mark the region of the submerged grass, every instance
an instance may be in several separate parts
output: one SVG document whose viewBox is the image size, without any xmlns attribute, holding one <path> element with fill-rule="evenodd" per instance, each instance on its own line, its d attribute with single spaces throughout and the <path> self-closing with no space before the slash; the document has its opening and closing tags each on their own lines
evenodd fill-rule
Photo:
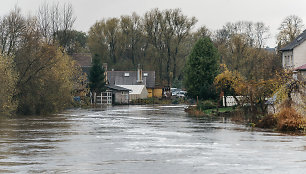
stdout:
<svg viewBox="0 0 306 174">
<path fill-rule="evenodd" d="M 222 107 L 224 108 L 220 108 L 216 109 L 218 108 L 208 109 L 203 111 L 205 114 L 210 115 L 215 113 L 219 113 L 230 112 L 234 110 L 234 108 L 232 107 Z"/>
</svg>

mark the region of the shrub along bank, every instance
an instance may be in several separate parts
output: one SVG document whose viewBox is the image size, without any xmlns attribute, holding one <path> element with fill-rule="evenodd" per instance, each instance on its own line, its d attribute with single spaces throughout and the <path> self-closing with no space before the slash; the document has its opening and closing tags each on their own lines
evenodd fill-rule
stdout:
<svg viewBox="0 0 306 174">
<path fill-rule="evenodd" d="M 243 107 L 225 107 L 217 108 L 216 102 L 210 101 L 200 101 L 197 105 L 188 107 L 185 111 L 191 115 L 198 116 L 224 117 L 228 117 L 231 121 L 248 125 L 253 127 L 266 128 L 271 129 L 276 131 L 300 133 L 305 134 L 306 132 L 306 118 L 299 113 L 292 107 L 288 106 L 284 106 L 277 114 L 256 114 L 251 111 L 251 107 L 247 106 Z"/>
</svg>

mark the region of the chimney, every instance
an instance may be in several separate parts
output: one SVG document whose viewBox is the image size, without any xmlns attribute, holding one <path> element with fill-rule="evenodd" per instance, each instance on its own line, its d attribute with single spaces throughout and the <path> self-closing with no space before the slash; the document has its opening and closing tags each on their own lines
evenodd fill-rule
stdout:
<svg viewBox="0 0 306 174">
<path fill-rule="evenodd" d="M 107 72 L 107 63 L 103 63 L 103 67 L 104 71 L 105 82 L 108 83 Z"/>
<path fill-rule="evenodd" d="M 142 70 L 140 64 L 138 64 L 137 77 L 137 82 L 140 83 L 144 81 L 141 79 L 143 79 L 142 76 Z"/>
</svg>

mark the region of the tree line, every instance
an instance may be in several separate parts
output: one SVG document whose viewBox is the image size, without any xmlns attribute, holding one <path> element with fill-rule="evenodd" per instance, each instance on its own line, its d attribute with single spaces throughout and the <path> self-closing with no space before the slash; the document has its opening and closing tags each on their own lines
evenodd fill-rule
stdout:
<svg viewBox="0 0 306 174">
<path fill-rule="evenodd" d="M 32 16 L 26 17 L 22 15 L 20 10 L 17 6 L 7 14 L 0 18 L 0 69 L 1 73 L 0 80 L 0 102 L 0 113 L 5 114 L 17 113 L 20 114 L 43 114 L 56 112 L 68 107 L 71 102 L 72 96 L 81 91 L 86 89 L 83 82 L 85 81 L 84 75 L 80 69 L 68 54 L 70 47 L 69 42 L 61 43 L 62 40 L 68 40 L 74 21 L 74 17 L 72 17 L 72 7 L 68 5 L 61 6 L 57 4 L 49 7 L 46 3 L 36 16 Z"/>
<path fill-rule="evenodd" d="M 221 29 L 216 31 L 215 36 L 205 37 L 198 40 L 192 50 L 187 60 L 185 71 L 184 82 L 188 92 L 192 98 L 197 98 L 201 100 L 218 100 L 219 96 L 234 96 L 235 99 L 239 106 L 246 106 L 255 117 L 257 113 L 266 114 L 266 99 L 274 95 L 288 96 L 290 101 L 290 95 L 293 89 L 287 86 L 291 83 L 296 84 L 289 72 L 284 71 L 281 64 L 281 53 L 277 50 L 295 39 L 302 31 L 302 20 L 296 16 L 289 16 L 281 23 L 280 30 L 277 36 L 278 40 L 278 48 L 274 51 L 269 51 L 264 48 L 264 43 L 268 36 L 268 28 L 262 23 L 240 22 L 227 24 Z M 283 102 L 283 96 L 276 102 Z M 300 86 L 304 86 L 299 82 L 295 87 Z M 235 96 L 243 96 L 239 99 Z"/>
<path fill-rule="evenodd" d="M 241 21 L 233 23 L 227 23 L 222 28 L 215 31 L 211 31 L 204 25 L 195 31 L 196 18 L 187 16 L 179 9 L 167 9 L 165 10 L 153 9 L 140 16 L 136 14 L 122 16 L 118 18 L 103 19 L 95 23 L 90 29 L 88 33 L 88 47 L 92 55 L 98 55 L 102 61 L 108 63 L 112 69 L 125 70 L 135 70 L 138 64 L 142 64 L 145 69 L 150 70 L 155 70 L 157 75 L 157 83 L 160 85 L 176 86 L 178 81 L 183 81 L 185 63 L 193 46 L 197 40 L 206 37 L 210 37 L 220 54 L 218 61 L 227 65 L 230 70 L 236 70 L 249 79 L 267 79 L 274 75 L 272 74 L 281 68 L 281 61 L 280 54 L 276 51 L 290 42 L 298 35 L 302 32 L 302 20 L 296 16 L 289 16 L 281 23 L 277 37 L 278 46 L 275 51 L 266 51 L 266 42 L 271 36 L 268 26 L 261 22 L 257 22 Z"/>
<path fill-rule="evenodd" d="M 225 64 L 230 71 L 237 71 L 248 80 L 270 79 L 281 67 L 280 55 L 275 52 L 269 52 L 265 50 L 265 43 L 270 36 L 269 29 L 264 23 L 259 22 L 255 23 L 245 21 L 225 24 L 220 30 L 212 31 L 203 26 L 195 30 L 197 18 L 185 16 L 180 9 L 169 9 L 163 10 L 153 9 L 140 16 L 135 13 L 117 18 L 103 19 L 92 25 L 88 33 L 74 30 L 73 26 L 76 19 L 73 13 L 72 4 L 53 4 L 43 3 L 39 8 L 36 15 L 24 17 L 17 6 L 8 14 L 0 17 L 0 67 L 1 73 L 6 75 L 0 77 L 1 84 L 1 112 L 15 112 L 26 114 L 41 114 L 59 110 L 66 107 L 72 96 L 81 91 L 86 89 L 86 78 L 71 57 L 75 53 L 89 53 L 101 62 L 108 63 L 110 68 L 121 70 L 135 70 L 138 64 L 142 65 L 144 69 L 156 71 L 156 79 L 157 85 L 182 87 L 180 82 L 184 79 L 184 72 L 188 71 L 185 66 L 192 49 L 198 40 L 209 37 L 214 46 L 218 50 L 217 59 L 218 64 Z M 282 47 L 302 32 L 302 20 L 296 16 L 289 16 L 280 25 L 278 37 L 278 48 Z"/>
</svg>

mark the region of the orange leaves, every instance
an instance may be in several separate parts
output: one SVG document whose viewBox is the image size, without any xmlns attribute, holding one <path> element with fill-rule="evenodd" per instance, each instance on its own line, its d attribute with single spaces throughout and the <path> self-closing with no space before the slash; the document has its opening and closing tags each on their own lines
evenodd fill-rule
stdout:
<svg viewBox="0 0 306 174">
<path fill-rule="evenodd" d="M 305 131 L 306 127 L 306 120 L 291 107 L 285 107 L 276 115 L 277 123 L 277 129 L 283 131 L 295 131 L 300 130 Z"/>
</svg>

